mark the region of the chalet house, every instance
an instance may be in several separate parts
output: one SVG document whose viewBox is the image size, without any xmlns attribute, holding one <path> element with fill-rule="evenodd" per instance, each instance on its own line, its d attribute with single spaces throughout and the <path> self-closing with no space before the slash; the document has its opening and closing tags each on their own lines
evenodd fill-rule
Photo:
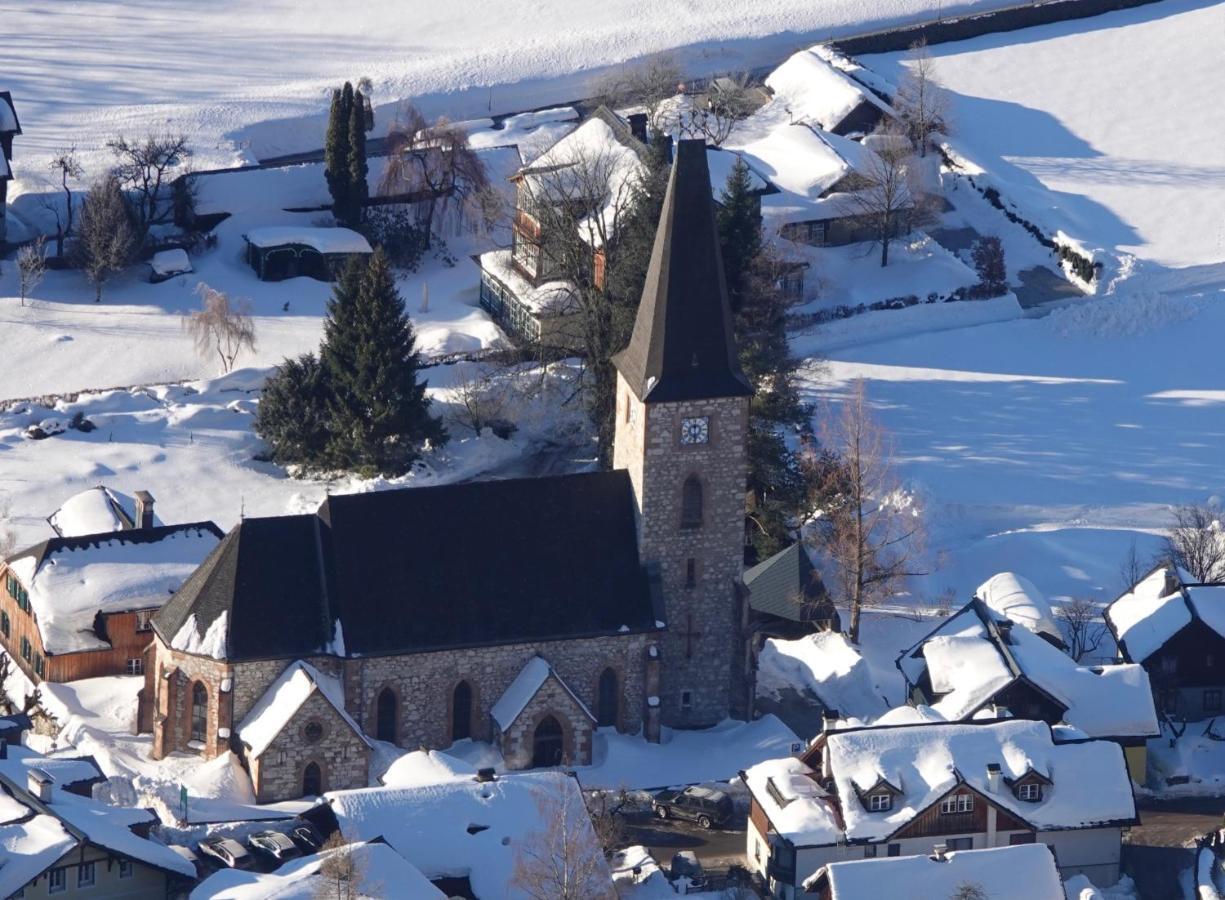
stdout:
<svg viewBox="0 0 1225 900">
<path fill-rule="evenodd" d="M 1146 740 L 1160 734 L 1147 673 L 1137 665 L 1081 666 L 1052 644 L 1051 639 L 1014 622 L 976 597 L 899 657 L 896 664 L 906 680 L 911 703 L 932 716 L 949 722 L 1012 716 L 1042 721 L 1056 727 L 1057 740 L 1097 738 L 1112 740 L 1124 748 L 1132 778 L 1143 785 L 1146 765 Z"/>
<path fill-rule="evenodd" d="M 1038 843 L 1048 845 L 1064 878 L 1083 873 L 1100 886 L 1114 885 L 1119 876 L 1122 829 L 1138 822 L 1132 788 L 1121 749 L 1114 743 L 1096 740 L 1058 744 L 1048 724 L 1015 720 L 1006 722 L 939 724 L 860 728 L 823 732 L 800 757 L 766 761 L 741 774 L 752 796 L 746 845 L 749 867 L 763 878 L 772 896 L 792 900 L 823 866 L 848 860 L 929 855 L 940 844 L 952 852 Z"/>
<path fill-rule="evenodd" d="M 152 618 L 155 639 L 148 652 L 143 703 L 157 759 L 180 750 L 214 756 L 232 748 L 246 759 L 267 798 L 365 786 L 363 735 L 409 747 L 441 748 L 469 738 L 494 742 L 510 767 L 588 764 L 599 729 L 612 728 L 658 741 L 661 727 L 702 727 L 751 712 L 752 680 L 742 574 L 747 407 L 752 391 L 739 367 L 718 251 L 705 144 L 681 141 L 665 195 L 661 222 L 630 344 L 612 360 L 618 371 L 613 471 L 330 496 L 315 514 L 243 519 Z M 496 523 L 497 540 L 471 542 L 473 523 Z"/>
<path fill-rule="evenodd" d="M 0 803 L 4 811 L 0 825 L 0 843 L 4 848 L 4 860 L 0 870 L 0 895 L 7 897 L 40 897 L 50 895 L 69 897 L 121 897 L 139 900 L 163 900 L 190 885 L 197 875 L 193 864 L 172 849 L 149 836 L 158 818 L 149 810 L 104 805 L 70 789 L 69 781 L 87 773 L 73 770 L 87 769 L 100 779 L 96 767 L 82 760 L 45 759 L 20 747 L 9 746 L 0 751 Z"/>
<path fill-rule="evenodd" d="M 938 845 L 931 855 L 902 856 L 890 858 L 838 861 L 823 866 L 804 885 L 806 893 L 822 900 L 874 900 L 912 896 L 918 884 L 927 896 L 952 899 L 963 885 L 977 885 L 990 900 L 1066 900 L 1065 890 L 1050 849 L 1043 843 L 950 852 Z"/>
<path fill-rule="evenodd" d="M 1121 661 L 1142 665 L 1149 675 L 1161 713 L 1188 721 L 1220 716 L 1225 709 L 1221 701 L 1225 687 L 1225 584 L 1197 584 L 1172 567 L 1157 567 L 1106 608 L 1105 621 L 1115 639 Z"/>
<path fill-rule="evenodd" d="M 749 603 L 758 634 L 791 638 L 798 637 L 816 630 L 840 630 L 840 617 L 807 551 L 800 541 L 744 571 L 744 583 L 749 592 Z"/>
<path fill-rule="evenodd" d="M 0 91 L 0 243 L 6 239 L 7 186 L 13 176 L 11 166 L 13 155 L 13 138 L 22 132 L 10 91 Z"/>
<path fill-rule="evenodd" d="M 143 675 L 144 653 L 152 639 L 151 617 L 215 547 L 223 534 L 211 521 L 168 526 L 155 522 L 152 497 L 142 490 L 131 500 L 103 487 L 81 492 L 48 519 L 57 535 L 15 554 L 0 565 L 4 588 L 0 593 L 0 643 L 29 680 L 60 682 L 107 675 Z"/>
<path fill-rule="evenodd" d="M 262 281 L 277 281 L 302 276 L 324 281 L 333 281 L 351 258 L 369 256 L 373 251 L 365 237 L 354 231 L 342 227 L 264 226 L 249 230 L 244 236 L 247 246 L 247 260 Z"/>
</svg>

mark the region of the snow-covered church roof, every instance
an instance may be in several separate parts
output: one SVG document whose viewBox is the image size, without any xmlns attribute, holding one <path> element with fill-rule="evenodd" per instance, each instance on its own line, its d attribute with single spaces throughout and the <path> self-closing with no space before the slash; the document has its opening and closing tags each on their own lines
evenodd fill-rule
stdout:
<svg viewBox="0 0 1225 900">
<path fill-rule="evenodd" d="M 586 706 L 547 661 L 539 656 L 533 656 L 525 665 L 492 708 L 490 714 L 503 732 L 507 731 L 533 698 L 550 678 L 554 679 L 565 691 L 593 723 L 595 718 Z"/>
<path fill-rule="evenodd" d="M 327 700 L 354 733 L 366 740 L 362 730 L 345 710 L 343 687 L 338 678 L 322 673 L 309 663 L 299 660 L 289 665 L 268 688 L 247 714 L 238 728 L 238 736 L 248 748 L 247 752 L 252 758 L 259 757 L 282 731 L 306 701 L 317 692 Z"/>
</svg>

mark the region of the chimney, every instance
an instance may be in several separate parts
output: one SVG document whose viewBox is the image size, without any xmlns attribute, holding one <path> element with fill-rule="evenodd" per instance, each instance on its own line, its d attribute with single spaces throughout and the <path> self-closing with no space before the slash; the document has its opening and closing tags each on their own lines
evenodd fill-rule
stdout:
<svg viewBox="0 0 1225 900">
<path fill-rule="evenodd" d="M 147 530 L 152 528 L 154 520 L 153 514 L 154 506 L 154 498 L 148 491 L 140 490 L 135 493 L 135 528 L 139 530 Z"/>
<path fill-rule="evenodd" d="M 947 845 L 944 843 L 938 843 L 933 846 L 933 852 L 931 858 L 934 861 L 943 862 L 947 860 Z"/>
<path fill-rule="evenodd" d="M 997 628 L 1001 638 L 1005 644 L 1012 644 L 1011 633 L 1013 623 L 1009 619 L 1004 619 L 997 622 Z"/>
<path fill-rule="evenodd" d="M 839 718 L 839 714 L 838 710 L 828 708 L 823 710 L 822 715 L 822 726 L 821 733 L 829 733 L 833 731 Z"/>
<path fill-rule="evenodd" d="M 475 780 L 479 783 L 485 783 L 497 781 L 495 769 L 491 767 L 479 768 Z"/>
<path fill-rule="evenodd" d="M 647 125 L 647 113 L 635 113 L 628 116 L 628 121 L 631 132 L 635 138 L 644 144 L 648 144 Z"/>
<path fill-rule="evenodd" d="M 1001 776 L 1001 766 L 997 763 L 989 763 L 987 766 L 987 788 L 990 793 L 998 793 L 999 791 Z"/>
<path fill-rule="evenodd" d="M 43 803 L 51 803 L 53 780 L 50 775 L 38 768 L 29 768 L 27 779 L 27 788 L 30 794 Z"/>
</svg>

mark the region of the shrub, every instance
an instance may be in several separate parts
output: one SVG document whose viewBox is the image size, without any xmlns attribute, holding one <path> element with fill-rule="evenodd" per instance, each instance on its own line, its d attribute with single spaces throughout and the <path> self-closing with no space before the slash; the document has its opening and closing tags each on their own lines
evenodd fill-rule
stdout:
<svg viewBox="0 0 1225 900">
<path fill-rule="evenodd" d="M 326 391 L 322 368 L 315 354 L 306 353 L 294 359 L 287 359 L 267 380 L 263 389 L 254 424 L 254 431 L 272 447 L 271 459 L 279 464 L 312 463 L 320 458 L 327 440 Z"/>
<path fill-rule="evenodd" d="M 1003 295 L 1007 290 L 1007 272 L 1002 244 L 997 236 L 984 236 L 975 241 L 972 251 L 972 259 L 980 281 L 973 290 L 974 296 L 985 297 L 993 297 Z"/>
<path fill-rule="evenodd" d="M 381 246 L 387 258 L 395 267 L 415 272 L 428 245 L 427 234 L 424 228 L 418 225 L 410 209 L 403 206 L 368 207 L 361 230 L 373 246 Z"/>
</svg>

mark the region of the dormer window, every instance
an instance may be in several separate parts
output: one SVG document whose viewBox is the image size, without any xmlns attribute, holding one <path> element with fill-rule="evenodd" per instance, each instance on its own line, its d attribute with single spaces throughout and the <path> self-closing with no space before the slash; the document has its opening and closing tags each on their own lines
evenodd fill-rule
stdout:
<svg viewBox="0 0 1225 900">
<path fill-rule="evenodd" d="M 1018 785 L 1017 792 L 1018 799 L 1028 802 L 1039 802 L 1042 798 L 1042 784 L 1034 782 L 1031 782 Z"/>
<path fill-rule="evenodd" d="M 893 800 L 892 795 L 886 792 L 878 792 L 869 795 L 867 799 L 869 811 L 876 812 L 887 811 L 891 810 Z"/>
<path fill-rule="evenodd" d="M 970 794 L 962 794 L 948 797 L 941 801 L 940 813 L 946 815 L 971 812 L 974 807 L 974 797 Z"/>
</svg>

